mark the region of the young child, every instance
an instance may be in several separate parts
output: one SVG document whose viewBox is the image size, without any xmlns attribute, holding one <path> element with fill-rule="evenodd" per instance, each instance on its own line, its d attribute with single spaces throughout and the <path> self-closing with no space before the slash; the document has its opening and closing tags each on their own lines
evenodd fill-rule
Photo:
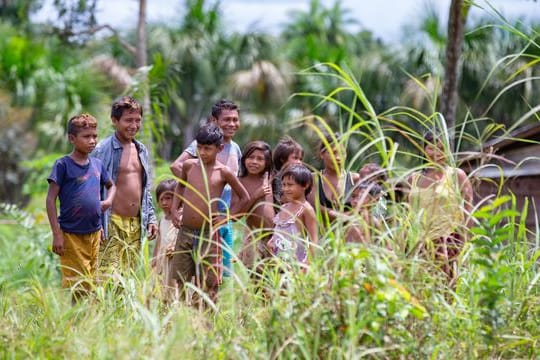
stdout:
<svg viewBox="0 0 540 360">
<path fill-rule="evenodd" d="M 91 155 L 101 160 L 117 187 L 117 194 L 110 209 L 105 213 L 102 221 L 105 233 L 105 244 L 100 248 L 99 270 L 107 273 L 124 272 L 136 266 L 143 237 L 147 231 L 150 240 L 157 236 L 157 223 L 152 200 L 150 180 L 150 164 L 148 151 L 144 145 L 135 138 L 142 125 L 143 110 L 141 105 L 132 97 L 124 96 L 114 101 L 111 110 L 111 120 L 115 130 L 114 134 L 106 138 L 98 144 Z M 108 196 L 106 189 L 102 189 L 102 198 Z"/>
<path fill-rule="evenodd" d="M 163 216 L 158 223 L 158 233 L 152 259 L 152 267 L 159 277 L 163 288 L 163 293 L 166 301 L 172 297 L 175 285 L 171 280 L 170 271 L 170 263 L 174 250 L 178 233 L 178 229 L 173 224 L 171 216 L 171 208 L 174 192 L 177 182 L 172 179 L 160 181 L 156 189 L 156 197 L 159 206 L 163 212 Z"/>
<path fill-rule="evenodd" d="M 46 202 L 47 213 L 53 236 L 52 251 L 60 256 L 62 279 L 62 287 L 77 285 L 73 292 L 73 299 L 75 300 L 89 290 L 91 286 L 90 278 L 95 276 L 99 247 L 102 236 L 101 213 L 111 207 L 115 192 L 115 187 L 101 161 L 88 156 L 97 145 L 97 120 L 89 114 L 81 114 L 70 119 L 68 123 L 68 138 L 73 147 L 71 154 L 58 159 L 55 163 L 48 179 L 49 187 Z M 106 200 L 100 201 L 100 186 L 104 186 L 109 190 Z M 57 197 L 60 201 L 60 215 L 58 218 L 56 202 Z"/>
<path fill-rule="evenodd" d="M 347 226 L 345 238 L 346 242 L 351 243 L 364 243 L 366 244 L 371 242 L 371 230 L 380 226 L 379 221 L 373 213 L 373 210 L 382 195 L 382 187 L 376 183 L 372 182 L 359 182 L 353 189 L 350 197 L 351 207 L 352 209 L 349 214 L 353 217 L 351 222 Z"/>
<path fill-rule="evenodd" d="M 239 257 L 248 268 L 252 268 L 257 257 L 266 257 L 265 244 L 264 240 L 268 234 L 267 230 L 273 227 L 272 219 L 274 215 L 272 190 L 269 184 L 269 175 L 272 169 L 272 154 L 270 146 L 266 142 L 260 141 L 252 141 L 245 146 L 242 156 L 239 179 L 250 195 L 250 200 L 247 206 L 248 212 L 246 221 L 247 227 L 246 229 L 247 233 Z M 232 202 L 234 203 L 239 200 L 234 196 Z"/>
<path fill-rule="evenodd" d="M 272 253 L 290 263 L 299 263 L 306 266 L 308 262 L 308 250 L 312 258 L 314 254 L 313 247 L 309 244 L 317 244 L 318 240 L 318 233 L 316 217 L 314 210 L 310 203 L 306 200 L 306 196 L 310 191 L 313 184 L 313 178 L 311 172 L 303 164 L 295 164 L 286 168 L 283 173 L 281 179 L 283 194 L 286 198 L 287 202 L 281 206 L 280 211 L 274 216 L 274 233 L 268 244 L 268 246 Z"/>
<path fill-rule="evenodd" d="M 273 155 L 274 172 L 272 182 L 272 188 L 274 200 L 274 204 L 278 206 L 285 203 L 286 199 L 282 197 L 281 184 L 282 172 L 289 166 L 293 164 L 302 164 L 304 153 L 302 146 L 287 135 L 279 141 L 274 150 Z"/>
<path fill-rule="evenodd" d="M 223 131 L 211 123 L 200 128 L 196 136 L 198 158 L 185 160 L 183 164 L 179 183 L 176 187 L 171 209 L 173 220 L 176 226 L 180 228 L 172 261 L 172 277 L 178 284 L 179 289 L 183 291 L 185 283 L 191 281 L 192 277 L 196 276 L 197 283 L 209 296 L 211 300 L 216 300 L 218 287 L 221 282 L 222 266 L 221 262 L 222 246 L 215 231 L 220 224 L 228 220 L 224 214 L 219 212 L 217 204 L 221 201 L 220 197 L 226 184 L 230 185 L 238 200 L 230 210 L 230 216 L 246 210 L 249 200 L 249 194 L 233 172 L 228 167 L 217 160 L 217 156 L 223 147 Z M 178 217 L 178 209 L 183 204 L 181 226 Z"/>
</svg>

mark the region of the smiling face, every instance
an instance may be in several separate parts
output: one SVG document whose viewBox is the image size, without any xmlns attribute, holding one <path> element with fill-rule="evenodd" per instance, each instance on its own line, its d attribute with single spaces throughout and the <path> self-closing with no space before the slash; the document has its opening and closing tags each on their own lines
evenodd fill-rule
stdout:
<svg viewBox="0 0 540 360">
<path fill-rule="evenodd" d="M 122 142 L 129 142 L 133 141 L 136 135 L 139 131 L 141 127 L 142 123 L 142 117 L 141 113 L 137 110 L 125 110 L 120 118 L 121 119 L 112 118 L 112 122 L 116 130 L 116 134 L 118 139 Z"/>
<path fill-rule="evenodd" d="M 254 150 L 250 155 L 245 158 L 245 165 L 247 172 L 251 175 L 259 175 L 265 172 L 267 167 L 266 164 L 266 159 L 265 152 L 261 150 Z"/>
<path fill-rule="evenodd" d="M 75 152 L 82 154 L 87 155 L 93 151 L 97 143 L 97 139 L 98 137 L 97 132 L 97 128 L 84 128 L 79 130 L 76 135 L 72 134 L 69 135 L 69 141 L 73 146 Z"/>
<path fill-rule="evenodd" d="M 234 136 L 238 130 L 240 126 L 239 114 L 237 110 L 222 109 L 218 117 L 215 121 L 216 125 L 223 131 L 224 139 L 225 142 L 229 142 Z"/>
</svg>

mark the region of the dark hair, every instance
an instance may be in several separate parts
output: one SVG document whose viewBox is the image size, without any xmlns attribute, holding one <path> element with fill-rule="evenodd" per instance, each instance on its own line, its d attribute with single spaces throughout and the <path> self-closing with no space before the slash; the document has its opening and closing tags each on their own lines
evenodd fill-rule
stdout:
<svg viewBox="0 0 540 360">
<path fill-rule="evenodd" d="M 379 195 L 383 193 L 383 189 L 380 185 L 375 182 L 371 181 L 361 181 L 356 184 L 352 190 L 352 192 L 359 190 L 368 190 L 368 194 L 371 196 L 375 196 Z"/>
<path fill-rule="evenodd" d="M 159 201 L 160 196 L 165 192 L 174 192 L 175 188 L 177 184 L 177 181 L 173 179 L 168 179 L 161 181 L 156 188 L 156 200 Z"/>
<path fill-rule="evenodd" d="M 336 132 L 332 134 L 325 134 L 324 137 L 324 141 L 322 138 L 320 141 L 319 147 L 319 151 L 327 150 L 327 145 L 325 144 L 329 144 L 331 148 L 334 145 L 338 145 L 340 141 L 342 136 L 340 133 Z"/>
<path fill-rule="evenodd" d="M 197 133 L 195 138 L 197 142 L 197 144 L 202 145 L 213 145 L 220 146 L 223 142 L 223 133 L 220 128 L 213 124 L 207 124 L 200 127 Z"/>
<path fill-rule="evenodd" d="M 269 144 L 263 141 L 257 141 L 252 141 L 245 145 L 241 160 L 240 169 L 240 177 L 247 176 L 248 172 L 245 163 L 246 158 L 250 156 L 254 151 L 259 150 L 264 153 L 265 161 L 265 171 L 269 173 L 272 171 L 273 164 L 272 161 L 272 152 Z"/>
<path fill-rule="evenodd" d="M 290 155 L 296 152 L 300 153 L 300 158 L 303 158 L 304 154 L 302 146 L 287 135 L 279 141 L 275 148 L 273 152 L 273 163 L 276 170 L 280 171 Z"/>
<path fill-rule="evenodd" d="M 434 131 L 428 130 L 423 133 L 423 137 L 424 147 L 429 146 L 427 145 L 432 145 L 441 140 L 442 136 L 442 134 L 438 131 Z"/>
<path fill-rule="evenodd" d="M 133 98 L 129 96 L 124 96 L 115 100 L 112 105 L 111 114 L 111 118 L 120 119 L 126 110 L 133 111 L 138 111 L 142 118 L 143 114 L 143 110 L 141 104 Z"/>
<path fill-rule="evenodd" d="M 286 177 L 290 177 L 298 184 L 302 186 L 307 186 L 305 190 L 305 195 L 307 196 L 311 190 L 313 183 L 313 176 L 310 170 L 305 166 L 301 164 L 294 164 L 291 166 L 287 167 L 281 176 L 282 181 Z"/>
<path fill-rule="evenodd" d="M 76 136 L 82 129 L 93 128 L 97 128 L 97 121 L 95 117 L 86 113 L 74 116 L 69 119 L 68 124 L 68 134 Z"/>
<path fill-rule="evenodd" d="M 237 105 L 233 102 L 229 100 L 225 99 L 222 99 L 218 101 L 212 106 L 211 115 L 211 116 L 217 119 L 222 114 L 220 113 L 224 110 L 235 110 L 239 111 L 239 109 Z"/>
</svg>

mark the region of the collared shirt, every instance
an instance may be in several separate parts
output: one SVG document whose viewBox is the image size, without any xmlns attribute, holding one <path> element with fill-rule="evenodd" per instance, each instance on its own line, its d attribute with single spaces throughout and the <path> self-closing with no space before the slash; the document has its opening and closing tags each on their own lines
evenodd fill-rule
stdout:
<svg viewBox="0 0 540 360">
<path fill-rule="evenodd" d="M 145 236 L 149 224 L 157 224 L 151 193 L 149 180 L 150 178 L 149 173 L 150 169 L 149 164 L 149 155 L 145 146 L 137 140 L 133 140 L 136 147 L 143 171 L 142 178 L 143 191 L 141 199 L 140 215 L 142 227 L 141 237 Z M 115 133 L 101 141 L 90 155 L 91 156 L 101 159 L 105 168 L 116 184 L 117 181 L 123 149 L 121 142 L 117 139 Z M 103 227 L 106 239 L 108 234 L 107 227 L 112 209 L 108 209 L 102 217 Z M 107 189 L 103 187 L 101 193 L 102 199 L 105 199 L 107 195 Z"/>
</svg>

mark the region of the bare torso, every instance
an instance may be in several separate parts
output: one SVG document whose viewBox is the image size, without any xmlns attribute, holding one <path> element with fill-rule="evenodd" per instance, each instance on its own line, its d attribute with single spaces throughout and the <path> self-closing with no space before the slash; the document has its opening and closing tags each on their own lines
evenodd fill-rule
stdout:
<svg viewBox="0 0 540 360">
<path fill-rule="evenodd" d="M 190 159 L 184 163 L 183 169 L 186 182 L 190 185 L 185 187 L 183 194 L 183 211 L 182 224 L 188 228 L 199 229 L 208 224 L 213 215 L 217 214 L 217 205 L 226 182 L 222 173 L 225 166 L 217 161 L 214 165 L 205 166 L 206 177 L 203 175 L 202 164 L 198 159 Z M 208 186 L 205 185 L 205 177 L 208 182 Z M 206 189 L 210 189 L 208 194 Z"/>
<path fill-rule="evenodd" d="M 263 228 L 273 228 L 273 223 L 272 219 L 273 215 L 273 210 L 269 213 L 265 211 L 265 202 L 268 201 L 264 196 L 257 198 L 252 208 L 248 210 L 248 215 L 246 221 L 247 224 L 250 229 Z M 262 177 L 254 177 L 246 176 L 239 179 L 250 195 L 256 194 L 263 186 L 264 181 Z M 268 205 L 272 206 L 271 197 Z"/>
<path fill-rule="evenodd" d="M 142 167 L 135 144 L 132 142 L 128 144 L 123 144 L 123 148 L 118 175 L 116 183 L 116 194 L 112 206 L 112 213 L 125 217 L 134 217 L 139 216 L 142 196 Z"/>
</svg>

